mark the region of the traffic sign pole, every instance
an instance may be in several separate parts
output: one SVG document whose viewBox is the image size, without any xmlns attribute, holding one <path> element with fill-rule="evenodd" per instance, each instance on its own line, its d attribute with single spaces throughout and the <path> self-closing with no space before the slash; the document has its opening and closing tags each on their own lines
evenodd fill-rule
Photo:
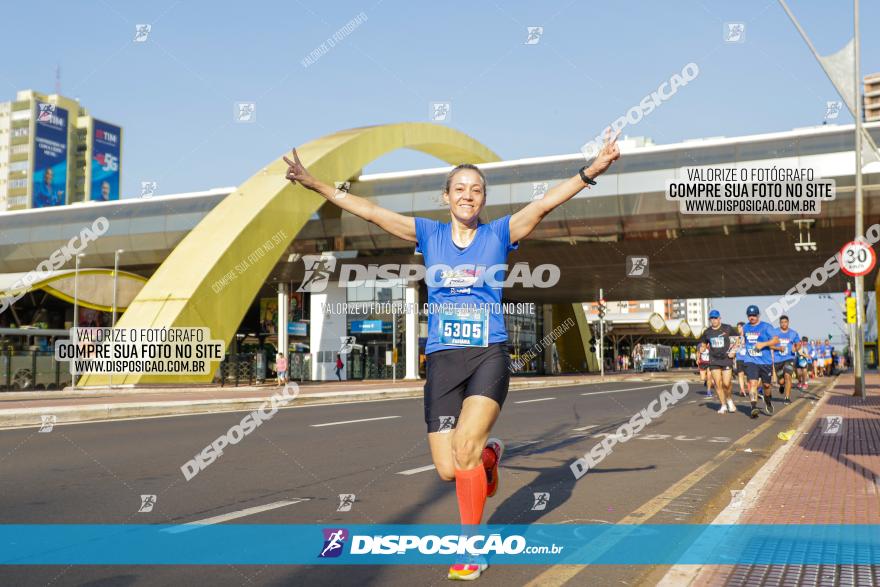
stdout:
<svg viewBox="0 0 880 587">
<path fill-rule="evenodd" d="M 852 327 L 853 349 L 852 363 L 854 371 L 855 385 L 854 396 L 866 398 L 866 387 L 864 379 L 864 337 L 865 307 L 864 276 L 870 273 L 876 265 L 876 255 L 870 244 L 857 240 L 846 244 L 839 253 L 841 269 L 845 274 L 855 277 L 855 297 L 847 298 L 847 320 Z M 856 232 L 861 234 L 861 226 Z M 861 219 L 861 214 L 856 216 Z"/>
<path fill-rule="evenodd" d="M 847 297 L 847 321 L 853 326 L 853 352 L 852 361 L 855 378 L 855 389 L 854 394 L 864 398 L 866 393 L 864 378 L 864 276 L 870 273 L 875 267 L 877 260 L 877 256 L 870 244 L 861 240 L 855 240 L 844 245 L 839 254 L 841 270 L 846 274 L 854 277 L 856 286 L 855 298 Z M 856 232 L 861 232 L 862 228 L 858 228 Z"/>
<path fill-rule="evenodd" d="M 862 175 L 862 106 L 860 87 L 860 45 L 859 22 L 859 0 L 854 0 L 854 75 L 853 84 L 854 88 L 855 126 L 855 226 L 856 238 L 860 238 L 864 233 Z M 857 312 L 855 330 L 855 343 L 856 351 L 853 360 L 855 383 L 854 395 L 859 395 L 862 399 L 866 399 L 866 393 L 864 377 L 864 307 L 865 303 L 864 276 L 856 276 L 855 281 Z"/>
</svg>

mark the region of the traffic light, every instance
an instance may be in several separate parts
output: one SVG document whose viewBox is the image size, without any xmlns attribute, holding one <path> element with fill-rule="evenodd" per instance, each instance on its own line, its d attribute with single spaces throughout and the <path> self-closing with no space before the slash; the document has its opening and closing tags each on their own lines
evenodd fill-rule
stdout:
<svg viewBox="0 0 880 587">
<path fill-rule="evenodd" d="M 598 302 L 598 315 L 600 319 L 604 319 L 607 307 L 604 299 L 600 299 Z"/>
<path fill-rule="evenodd" d="M 405 337 L 405 330 L 406 314 L 402 313 L 394 313 L 393 316 L 395 330 L 396 340 L 396 344 L 403 344 Z"/>
<path fill-rule="evenodd" d="M 856 297 L 846 297 L 846 322 L 849 324 L 855 324 L 857 321 L 857 312 Z"/>
<path fill-rule="evenodd" d="M 594 354 L 596 353 L 596 343 L 597 341 L 595 337 L 594 337 L 589 340 L 590 347 L 590 352 Z"/>
</svg>

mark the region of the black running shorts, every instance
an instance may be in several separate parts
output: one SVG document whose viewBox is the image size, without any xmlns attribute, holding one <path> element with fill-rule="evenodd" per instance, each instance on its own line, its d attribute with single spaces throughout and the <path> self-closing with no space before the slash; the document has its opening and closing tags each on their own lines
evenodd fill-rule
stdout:
<svg viewBox="0 0 880 587">
<path fill-rule="evenodd" d="M 769 385 L 772 379 L 771 370 L 771 365 L 751 363 L 748 362 L 744 364 L 746 376 L 749 381 L 756 380 L 761 380 L 765 384 Z"/>
<path fill-rule="evenodd" d="M 733 359 L 713 359 L 708 366 L 709 370 L 731 370 L 733 367 Z"/>
<path fill-rule="evenodd" d="M 486 347 L 464 347 L 456 349 L 438 351 L 428 354 L 426 360 L 427 379 L 424 389 L 424 401 L 425 419 L 429 433 L 450 431 L 455 428 L 465 398 L 477 395 L 489 397 L 502 406 L 507 396 L 511 371 L 511 362 L 507 343 L 493 343 Z"/>
<path fill-rule="evenodd" d="M 795 369 L 795 359 L 789 359 L 781 362 L 774 363 L 774 368 L 776 372 L 777 378 L 781 380 L 784 376 L 784 373 L 793 374 Z"/>
</svg>

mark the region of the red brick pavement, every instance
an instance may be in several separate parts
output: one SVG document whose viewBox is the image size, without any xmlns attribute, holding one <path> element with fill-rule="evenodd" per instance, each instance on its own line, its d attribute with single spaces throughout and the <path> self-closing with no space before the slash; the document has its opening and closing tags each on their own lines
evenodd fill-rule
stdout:
<svg viewBox="0 0 880 587">
<path fill-rule="evenodd" d="M 854 378 L 849 374 L 841 376 L 835 387 L 822 398 L 812 419 L 787 453 L 772 476 L 761 489 L 756 499 L 740 517 L 739 524 L 880 524 L 880 376 L 872 374 L 867 377 L 868 393 L 866 400 L 853 396 Z M 772 565 L 706 566 L 694 581 L 694 585 L 733 586 L 834 585 L 880 585 L 880 567 L 848 565 L 820 565 L 798 566 Z M 836 434 L 829 433 L 827 416 L 842 416 L 842 425 Z"/>
</svg>

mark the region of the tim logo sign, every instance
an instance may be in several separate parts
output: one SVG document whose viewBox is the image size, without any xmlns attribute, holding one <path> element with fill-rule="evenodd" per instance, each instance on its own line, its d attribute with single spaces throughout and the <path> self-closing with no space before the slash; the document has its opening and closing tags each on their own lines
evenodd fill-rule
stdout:
<svg viewBox="0 0 880 587">
<path fill-rule="evenodd" d="M 106 143 L 114 145 L 118 144 L 119 138 L 117 134 L 108 131 L 103 129 L 95 129 L 95 136 L 96 140 Z"/>
<path fill-rule="evenodd" d="M 344 544 L 349 536 L 348 530 L 337 528 L 333 528 L 329 529 L 325 528 L 323 531 L 324 538 L 323 547 L 318 558 L 332 558 L 339 557 L 343 551 Z"/>
</svg>

